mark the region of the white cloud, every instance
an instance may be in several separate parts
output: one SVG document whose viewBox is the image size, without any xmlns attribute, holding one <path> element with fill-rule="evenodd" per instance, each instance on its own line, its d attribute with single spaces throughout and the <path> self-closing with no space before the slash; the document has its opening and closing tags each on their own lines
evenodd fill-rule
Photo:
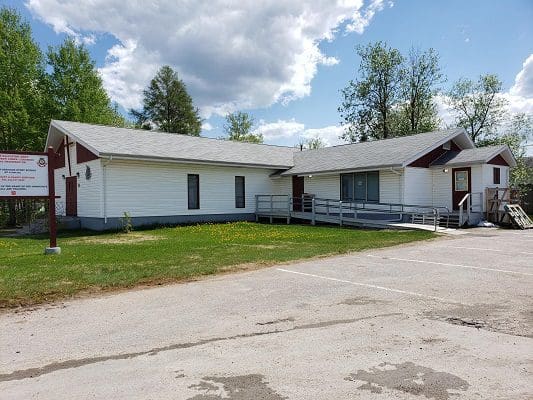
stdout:
<svg viewBox="0 0 533 400">
<path fill-rule="evenodd" d="M 346 32 L 355 32 L 359 34 L 362 34 L 371 21 L 374 16 L 376 12 L 383 10 L 384 6 L 383 0 L 372 0 L 370 4 L 366 9 L 359 11 L 355 12 L 352 17 L 352 22 L 346 26 Z M 389 7 L 393 7 L 393 2 L 389 2 Z"/>
<path fill-rule="evenodd" d="M 210 131 L 214 129 L 214 127 L 208 122 L 203 122 L 201 127 L 203 131 Z"/>
<path fill-rule="evenodd" d="M 52 26 L 55 31 L 95 40 L 97 34 L 110 33 L 120 42 L 108 50 L 108 57 L 101 71 L 105 85 L 113 99 L 126 108 L 139 107 L 142 91 L 159 66 L 168 64 L 175 68 L 185 82 L 204 118 L 214 113 L 221 114 L 237 109 L 265 107 L 277 102 L 286 102 L 309 95 L 311 90 L 311 81 L 316 74 L 318 65 L 334 66 L 339 60 L 321 53 L 319 42 L 333 39 L 342 25 L 346 23 L 346 31 L 362 33 L 377 12 L 383 8 L 383 0 L 372 0 L 366 7 L 361 0 L 293 0 L 289 1 L 265 0 L 259 3 L 253 0 L 186 0 L 176 4 L 175 0 L 143 1 L 103 0 L 68 2 L 60 0 L 27 0 L 26 4 L 33 14 Z"/>
<path fill-rule="evenodd" d="M 516 75 L 514 84 L 510 90 L 510 94 L 514 96 L 519 96 L 527 98 L 533 98 L 533 54 L 530 54 L 528 58 L 524 62 L 522 66 L 522 70 Z"/>
<path fill-rule="evenodd" d="M 338 137 L 342 134 L 343 128 L 339 126 L 334 125 L 321 128 L 306 128 L 304 124 L 293 120 L 280 120 L 268 123 L 263 120 L 260 121 L 258 126 L 253 133 L 259 133 L 263 135 L 265 142 L 275 144 L 296 145 L 301 139 L 306 140 L 319 137 L 329 146 L 346 143 Z"/>
</svg>

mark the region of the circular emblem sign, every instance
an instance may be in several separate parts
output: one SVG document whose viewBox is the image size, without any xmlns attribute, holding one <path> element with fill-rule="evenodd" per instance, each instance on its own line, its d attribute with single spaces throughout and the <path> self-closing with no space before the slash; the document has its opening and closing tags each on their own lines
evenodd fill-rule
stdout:
<svg viewBox="0 0 533 400">
<path fill-rule="evenodd" d="M 37 162 L 37 165 L 40 167 L 46 167 L 47 163 L 45 159 L 41 157 Z"/>
</svg>

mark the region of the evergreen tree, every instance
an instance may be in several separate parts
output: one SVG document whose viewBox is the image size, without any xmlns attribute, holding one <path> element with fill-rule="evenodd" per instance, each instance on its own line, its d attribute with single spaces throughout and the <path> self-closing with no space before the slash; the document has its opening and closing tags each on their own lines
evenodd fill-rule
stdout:
<svg viewBox="0 0 533 400">
<path fill-rule="evenodd" d="M 169 66 L 163 66 L 151 81 L 149 87 L 143 91 L 143 110 L 129 110 L 136 120 L 137 126 L 147 129 L 154 128 L 165 132 L 199 136 L 201 129 L 201 119 L 199 116 L 198 109 L 194 107 L 192 99 L 187 92 L 185 84 L 178 77 L 177 73 Z"/>
</svg>

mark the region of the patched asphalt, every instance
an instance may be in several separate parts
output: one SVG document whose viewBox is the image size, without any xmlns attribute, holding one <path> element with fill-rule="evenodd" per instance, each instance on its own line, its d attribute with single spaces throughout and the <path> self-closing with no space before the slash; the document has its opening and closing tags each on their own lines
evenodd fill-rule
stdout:
<svg viewBox="0 0 533 400">
<path fill-rule="evenodd" d="M 266 399 L 520 399 L 533 398 L 531 379 L 533 348 L 533 232 L 474 228 L 463 235 L 397 247 L 281 265 L 256 271 L 225 275 L 199 281 L 70 301 L 15 313 L 0 314 L 0 398 L 4 399 Z"/>
</svg>

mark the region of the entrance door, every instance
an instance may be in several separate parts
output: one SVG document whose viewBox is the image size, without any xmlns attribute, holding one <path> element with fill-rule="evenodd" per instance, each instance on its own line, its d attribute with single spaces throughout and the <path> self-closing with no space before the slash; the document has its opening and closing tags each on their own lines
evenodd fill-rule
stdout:
<svg viewBox="0 0 533 400">
<path fill-rule="evenodd" d="M 463 198 L 466 194 L 471 192 L 471 167 L 467 167 L 463 168 L 452 168 L 452 188 L 453 210 L 459 210 L 459 203 Z M 467 201 L 462 205 L 465 210 L 467 206 Z"/>
<path fill-rule="evenodd" d="M 292 184 L 293 206 L 293 211 L 302 211 L 302 196 L 304 192 L 304 177 L 293 176 L 292 179 Z"/>
<path fill-rule="evenodd" d="M 71 177 L 66 177 L 66 216 L 77 216 L 77 176 Z"/>
</svg>

